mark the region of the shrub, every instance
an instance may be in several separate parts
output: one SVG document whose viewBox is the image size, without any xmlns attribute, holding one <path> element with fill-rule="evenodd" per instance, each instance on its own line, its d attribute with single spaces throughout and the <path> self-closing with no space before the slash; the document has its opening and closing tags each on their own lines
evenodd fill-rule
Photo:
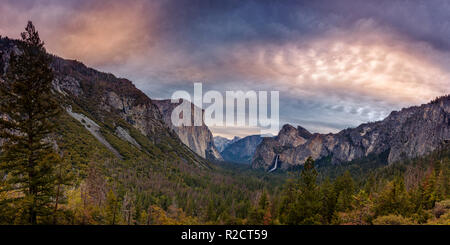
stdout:
<svg viewBox="0 0 450 245">
<path fill-rule="evenodd" d="M 450 200 L 443 200 L 443 201 L 436 203 L 434 210 L 433 208 L 433 213 L 436 218 L 441 218 L 439 217 L 446 213 L 450 208 Z"/>
<path fill-rule="evenodd" d="M 393 215 L 388 215 L 386 216 L 381 216 L 377 218 L 373 221 L 373 224 L 378 225 L 404 225 L 413 224 L 413 223 L 410 219 L 402 217 L 403 216 Z"/>
</svg>

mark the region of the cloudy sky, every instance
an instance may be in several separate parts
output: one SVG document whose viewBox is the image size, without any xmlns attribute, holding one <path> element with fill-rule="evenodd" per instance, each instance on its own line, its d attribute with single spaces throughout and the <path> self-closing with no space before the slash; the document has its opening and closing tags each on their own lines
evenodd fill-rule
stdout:
<svg viewBox="0 0 450 245">
<path fill-rule="evenodd" d="M 193 82 L 202 82 L 204 90 L 275 90 L 280 91 L 280 124 L 288 123 L 302 126 L 313 132 L 327 133 L 382 119 L 392 111 L 403 107 L 425 103 L 437 96 L 450 93 L 450 0 L 405 1 L 360 1 L 356 0 L 324 1 L 225 1 L 172 0 L 148 1 L 141 0 L 113 1 L 72 0 L 68 1 L 46 0 L 2 0 L 0 7 L 0 36 L 18 37 L 28 20 L 32 20 L 46 44 L 47 50 L 64 58 L 77 59 L 89 66 L 127 78 L 152 98 L 169 98 L 174 91 L 182 89 L 193 93 Z M 257 128 L 212 128 L 214 134 L 228 136 L 258 133 Z"/>
</svg>

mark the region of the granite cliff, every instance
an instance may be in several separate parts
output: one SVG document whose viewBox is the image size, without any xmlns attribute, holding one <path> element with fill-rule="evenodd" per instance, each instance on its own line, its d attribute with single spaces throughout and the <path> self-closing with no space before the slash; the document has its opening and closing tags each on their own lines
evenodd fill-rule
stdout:
<svg viewBox="0 0 450 245">
<path fill-rule="evenodd" d="M 199 155 L 206 159 L 216 161 L 221 161 L 223 160 L 219 152 L 216 148 L 214 144 L 213 136 L 209 128 L 205 125 L 203 121 L 201 126 L 174 126 L 171 121 L 172 112 L 176 106 L 183 102 L 181 101 L 178 103 L 173 103 L 169 100 L 154 100 L 153 102 L 157 105 L 163 117 L 165 123 L 172 129 L 173 129 L 183 143 Z M 194 106 L 191 102 L 191 116 L 192 122 L 194 117 Z"/>
<path fill-rule="evenodd" d="M 446 95 L 436 99 L 429 103 L 392 112 L 384 120 L 363 124 L 355 128 L 349 128 L 334 134 L 312 134 L 300 126 L 296 128 L 290 125 L 284 125 L 277 136 L 272 138 L 264 138 L 257 148 L 252 161 L 252 168 L 270 168 L 276 156 L 279 155 L 280 168 L 285 169 L 295 165 L 302 165 L 310 155 L 315 159 L 330 157 L 333 164 L 349 161 L 365 157 L 372 154 L 388 153 L 386 161 L 390 163 L 406 158 L 411 158 L 429 153 L 436 149 L 443 142 L 450 139 L 450 126 L 449 122 L 450 108 L 450 96 Z"/>
</svg>

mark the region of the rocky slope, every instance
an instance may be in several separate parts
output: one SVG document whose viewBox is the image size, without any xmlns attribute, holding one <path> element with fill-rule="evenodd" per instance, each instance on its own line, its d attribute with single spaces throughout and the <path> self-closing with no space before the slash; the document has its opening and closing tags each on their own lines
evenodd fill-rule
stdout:
<svg viewBox="0 0 450 245">
<path fill-rule="evenodd" d="M 198 165 L 206 166 L 209 164 L 182 144 L 173 130 L 165 124 L 164 119 L 155 103 L 147 96 L 133 85 L 131 81 L 123 78 L 118 78 L 111 74 L 100 72 L 74 60 L 67 60 L 52 55 L 52 67 L 55 77 L 53 83 L 55 94 L 61 102 L 62 106 L 66 108 L 66 113 L 83 125 L 93 136 L 115 155 L 119 158 L 124 157 L 119 153 L 122 149 L 114 148 L 110 141 L 124 140 L 143 152 L 163 151 L 164 152 L 171 151 L 186 162 L 192 162 Z M 6 71 L 11 51 L 17 52 L 16 41 L 3 37 L 0 41 L 0 76 Z M 131 130 L 136 130 L 134 137 L 129 134 Z M 146 149 L 142 149 L 143 141 L 146 145 Z M 146 138 L 138 141 L 135 137 Z"/>
<path fill-rule="evenodd" d="M 219 136 L 215 136 L 213 139 L 217 150 L 220 152 L 221 152 L 229 145 L 241 139 L 240 137 L 236 136 L 232 139 L 231 140 L 224 137 Z"/>
<path fill-rule="evenodd" d="M 268 169 L 272 166 L 276 155 L 279 155 L 280 168 L 285 169 L 295 165 L 301 165 L 310 156 L 317 160 L 328 156 L 332 163 L 344 162 L 365 157 L 371 154 L 387 153 L 387 162 L 391 163 L 406 158 L 410 158 L 423 155 L 434 150 L 444 141 L 450 139 L 450 123 L 449 119 L 450 109 L 450 95 L 439 98 L 427 104 L 406 108 L 399 111 L 393 111 L 388 117 L 381 121 L 363 124 L 357 127 L 343 130 L 336 134 L 312 134 L 300 126 L 296 128 L 286 124 L 275 138 L 265 138 L 257 148 L 252 161 L 252 167 Z"/>
<path fill-rule="evenodd" d="M 191 149 L 199 155 L 209 160 L 217 161 L 221 161 L 223 160 L 219 152 L 216 148 L 214 144 L 213 136 L 211 132 L 207 126 L 202 121 L 202 126 L 174 126 L 171 121 L 172 110 L 173 111 L 175 107 L 182 103 L 182 100 L 178 103 L 173 103 L 169 100 L 154 100 L 153 102 L 157 105 L 163 117 L 164 121 L 170 128 L 174 130 L 182 142 Z M 194 119 L 194 112 L 193 107 L 195 106 L 191 103 L 191 119 L 192 123 Z"/>
<path fill-rule="evenodd" d="M 228 145 L 221 154 L 225 161 L 238 163 L 245 164 L 250 164 L 251 162 L 257 146 L 261 143 L 262 139 L 261 135 L 251 135 L 238 140 L 235 142 Z"/>
</svg>

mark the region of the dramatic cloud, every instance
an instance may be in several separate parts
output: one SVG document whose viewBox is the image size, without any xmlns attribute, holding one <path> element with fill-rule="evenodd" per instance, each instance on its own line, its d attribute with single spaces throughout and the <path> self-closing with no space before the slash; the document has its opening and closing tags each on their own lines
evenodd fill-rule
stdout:
<svg viewBox="0 0 450 245">
<path fill-rule="evenodd" d="M 96 68 L 133 80 L 137 86 L 153 98 L 167 98 L 177 89 L 192 91 L 193 82 L 203 81 L 204 89 L 229 90 L 280 90 L 280 123 L 299 124 L 314 132 L 336 132 L 344 128 L 384 118 L 390 111 L 427 102 L 433 98 L 450 92 L 450 2 L 445 0 L 417 1 L 320 1 L 238 1 L 176 0 L 146 1 L 142 0 L 122 1 L 94 1 L 82 0 L 62 1 L 50 0 L 44 1 L 21 0 L 17 1 L 6 1 L 0 5 L 0 34 L 16 38 L 29 18 L 35 23 L 49 51 L 66 58 L 76 59 Z M 252 134 L 256 132 L 256 128 L 212 128 L 214 133 L 227 136 Z"/>
<path fill-rule="evenodd" d="M 50 51 L 66 58 L 73 58 L 87 63 L 98 68 L 105 65 L 116 65 L 123 64 L 128 59 L 137 55 L 142 55 L 142 51 L 149 51 L 152 47 L 152 43 L 157 42 L 158 37 L 154 30 L 157 6 L 143 1 L 132 0 L 130 1 L 112 1 L 100 2 L 92 1 L 63 2 L 47 2 L 48 5 L 30 4 L 31 8 L 17 7 L 13 4 L 5 4 L 0 7 L 0 11 L 5 14 L 1 20 L 2 31 L 14 37 L 20 33 L 19 27 L 25 25 L 28 19 L 33 21 L 38 28 Z"/>
<path fill-rule="evenodd" d="M 405 40 L 393 34 L 385 34 L 384 29 L 377 28 L 371 20 L 365 20 L 357 23 L 353 29 L 341 31 L 337 30 L 304 44 L 293 42 L 282 45 L 270 45 L 242 46 L 233 52 L 230 68 L 225 70 L 252 80 L 269 82 L 282 89 L 291 96 L 306 99 L 318 98 L 330 102 L 338 107 L 341 103 L 349 102 L 361 114 L 366 114 L 371 110 L 360 106 L 371 106 L 379 100 L 378 106 L 404 106 L 426 102 L 438 95 L 449 93 L 450 75 L 450 56 L 448 52 L 439 51 L 424 43 Z M 375 116 L 369 119 L 379 119 Z"/>
</svg>

